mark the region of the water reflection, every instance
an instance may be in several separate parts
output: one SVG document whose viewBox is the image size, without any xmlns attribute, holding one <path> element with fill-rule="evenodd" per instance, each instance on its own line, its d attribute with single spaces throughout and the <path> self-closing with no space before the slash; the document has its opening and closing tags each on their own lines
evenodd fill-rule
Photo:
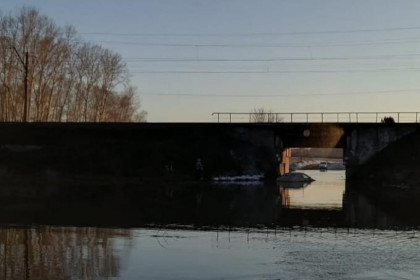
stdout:
<svg viewBox="0 0 420 280">
<path fill-rule="evenodd" d="M 304 171 L 316 180 L 310 184 L 281 183 L 277 185 L 257 184 L 213 184 L 209 182 L 184 182 L 170 181 L 147 183 L 84 185 L 60 186 L 59 191 L 49 186 L 38 190 L 37 196 L 19 196 L 23 188 L 3 188 L 0 194 L 0 224 L 38 224 L 113 227 L 142 227 L 152 224 L 157 225 L 177 224 L 214 227 L 223 226 L 243 227 L 268 226 L 363 227 L 377 227 L 382 228 L 400 226 L 417 226 L 419 222 L 415 217 L 410 219 L 408 214 L 420 204 L 414 198 L 404 199 L 393 193 L 389 195 L 385 192 L 371 194 L 361 191 L 364 187 L 350 186 L 345 180 L 343 171 Z M 398 202 L 400 206 L 394 207 Z"/>
<path fill-rule="evenodd" d="M 59 227 L 40 227 L 36 228 L 4 228 L 0 230 L 0 279 L 8 280 L 29 279 L 35 280 L 118 279 L 130 280 L 139 279 L 295 279 L 419 279 L 420 273 L 419 269 L 420 261 L 418 257 L 420 232 L 412 230 L 406 231 L 363 229 L 305 228 L 248 229 L 218 231 L 214 230 L 199 231 L 185 229 L 114 229 Z"/>
<path fill-rule="evenodd" d="M 127 255 L 132 236 L 132 231 L 127 229 L 113 229 L 66 227 L 52 227 L 45 226 L 32 228 L 0 228 L 0 279 L 11 280 L 29 279 L 33 280 L 56 279 L 106 279 L 119 276 L 122 260 Z"/>
<path fill-rule="evenodd" d="M 39 280 L 44 279 L 107 279 L 111 278 L 130 279 L 148 278 L 157 279 L 277 279 L 391 279 L 395 278 L 418 279 L 420 275 L 418 254 L 420 233 L 416 230 L 399 230 L 420 226 L 416 215 L 407 215 L 419 212 L 419 199 L 397 191 L 367 192 L 367 186 L 345 183 L 343 171 L 307 171 L 316 181 L 310 184 L 224 184 L 218 185 L 202 182 L 167 182 L 163 184 L 94 185 L 82 188 L 65 188 L 58 193 L 46 188 L 35 197 L 14 195 L 7 197 L 15 189 L 5 187 L 0 192 L 0 223 L 28 225 L 39 224 L 52 224 L 68 226 L 0 227 L 0 279 L 10 280 L 25 279 Z M 96 227 L 91 226 L 121 227 L 120 229 Z M 142 227 L 143 229 L 126 229 L 122 227 Z M 75 227 L 71 225 L 88 225 L 92 227 Z M 192 228 L 206 229 L 202 231 L 189 230 Z"/>
<path fill-rule="evenodd" d="M 270 230 L 264 229 L 252 229 L 232 231 L 210 231 L 141 229 L 136 231 L 136 250 L 132 255 L 131 263 L 120 277 L 124 279 L 169 279 L 173 280 L 196 279 L 279 279 L 286 280 L 311 279 L 419 279 L 420 274 L 418 252 L 420 248 L 420 233 L 416 231 L 400 231 L 364 229 L 302 228 L 279 228 Z"/>
<path fill-rule="evenodd" d="M 287 189 L 302 189 L 306 187 L 310 184 L 312 183 L 308 182 L 282 182 L 277 184 L 280 187 L 278 188 Z"/>
<path fill-rule="evenodd" d="M 297 182 L 289 183 L 280 183 L 279 185 L 281 194 L 283 198 L 283 206 L 289 208 L 312 209 L 331 209 L 339 210 L 342 208 L 343 196 L 345 189 L 345 184 L 344 171 L 331 171 L 327 172 L 308 170 L 305 173 L 316 180 L 310 183 Z"/>
<path fill-rule="evenodd" d="M 363 194 L 352 190 L 348 190 L 345 195 L 343 203 L 344 205 L 345 219 L 347 224 L 351 227 L 361 227 L 365 228 L 369 227 L 376 228 L 386 228 L 395 227 L 402 224 L 395 218 L 389 214 L 385 212 L 371 201 Z"/>
</svg>

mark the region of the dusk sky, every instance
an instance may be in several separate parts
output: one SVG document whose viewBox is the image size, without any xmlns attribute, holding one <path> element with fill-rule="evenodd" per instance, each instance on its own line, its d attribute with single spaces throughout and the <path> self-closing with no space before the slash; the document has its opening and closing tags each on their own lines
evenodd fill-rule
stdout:
<svg viewBox="0 0 420 280">
<path fill-rule="evenodd" d="M 74 0 L 70 1 L 52 0 L 1 0 L 0 10 L 4 13 L 15 11 L 23 6 L 37 7 L 41 13 L 51 18 L 60 26 L 73 25 L 85 41 L 95 42 L 122 55 L 129 68 L 132 84 L 137 87 L 143 110 L 148 111 L 148 122 L 205 122 L 214 121 L 211 112 L 248 112 L 261 107 L 276 112 L 420 111 L 420 1 L 416 0 L 257 0 Z"/>
</svg>

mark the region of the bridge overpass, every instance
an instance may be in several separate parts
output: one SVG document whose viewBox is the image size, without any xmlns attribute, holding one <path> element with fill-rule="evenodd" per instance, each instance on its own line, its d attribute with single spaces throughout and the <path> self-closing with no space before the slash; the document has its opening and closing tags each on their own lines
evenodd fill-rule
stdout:
<svg viewBox="0 0 420 280">
<path fill-rule="evenodd" d="M 44 172 L 58 174 L 86 174 L 90 176 L 132 176 L 151 179 L 173 178 L 186 179 L 194 177 L 196 158 L 202 158 L 206 176 L 248 173 L 264 173 L 269 176 L 274 176 L 279 170 L 279 166 L 287 162 L 287 148 L 306 147 L 343 148 L 348 177 L 352 177 L 353 171 L 387 146 L 401 138 L 418 130 L 420 124 L 413 122 L 387 123 L 349 122 L 335 122 L 314 123 L 304 122 L 252 123 L 29 123 L 0 123 L 0 175 L 33 172 Z"/>
<path fill-rule="evenodd" d="M 333 148 L 342 148 L 344 151 L 344 159 L 347 169 L 347 176 L 351 177 L 354 170 L 359 166 L 393 142 L 404 136 L 416 131 L 419 123 L 419 112 L 269 112 L 262 110 L 256 110 L 250 113 L 232 112 L 215 112 L 212 114 L 213 120 L 218 123 L 256 123 L 283 124 L 274 129 L 277 137 L 282 140 L 283 147 L 310 147 Z M 282 157 L 286 157 L 290 154 L 285 152 Z M 283 164 L 288 165 L 287 159 Z"/>
</svg>

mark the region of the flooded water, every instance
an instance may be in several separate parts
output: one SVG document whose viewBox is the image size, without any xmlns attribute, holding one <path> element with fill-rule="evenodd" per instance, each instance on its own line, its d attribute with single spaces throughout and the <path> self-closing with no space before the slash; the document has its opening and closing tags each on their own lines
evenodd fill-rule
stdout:
<svg viewBox="0 0 420 280">
<path fill-rule="evenodd" d="M 67 192 L 65 202 L 57 195 L 54 200 L 30 202 L 2 200 L 0 219 L 3 225 L 0 229 L 0 279 L 82 279 L 313 279 L 420 279 L 420 232 L 416 217 L 407 219 L 404 211 L 394 211 L 396 205 L 389 205 L 387 199 L 376 200 L 370 196 L 351 189 L 345 181 L 344 171 L 303 171 L 316 180 L 310 184 L 266 186 L 257 183 L 244 185 L 224 184 L 216 185 L 204 183 L 166 184 L 147 191 L 130 186 L 124 186 L 124 192 L 109 187 L 93 200 L 89 192 L 83 196 Z M 410 206 L 410 211 L 417 208 Z"/>
<path fill-rule="evenodd" d="M 290 208 L 301 208 L 324 209 L 342 209 L 343 203 L 343 197 L 345 190 L 345 171 L 331 171 L 325 172 L 310 170 L 303 170 L 303 172 L 315 180 L 315 181 L 307 185 L 302 186 L 298 188 L 290 188 L 284 187 L 280 184 L 281 191 L 284 192 L 284 195 L 287 202 L 286 206 Z"/>
<path fill-rule="evenodd" d="M 319 228 L 262 230 L 253 229 L 232 231 L 203 231 L 180 229 L 120 229 L 57 227 L 48 227 L 44 226 L 29 229 L 9 228 L 0 230 L 0 279 L 115 279 L 195 279 L 420 279 L 420 259 L 418 255 L 420 248 L 420 231 L 403 231 Z"/>
</svg>

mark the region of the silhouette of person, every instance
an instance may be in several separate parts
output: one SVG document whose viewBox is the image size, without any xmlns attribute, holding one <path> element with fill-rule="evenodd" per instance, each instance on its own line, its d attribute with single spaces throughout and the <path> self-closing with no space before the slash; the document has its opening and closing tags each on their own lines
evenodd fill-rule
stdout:
<svg viewBox="0 0 420 280">
<path fill-rule="evenodd" d="M 197 158 L 196 162 L 195 167 L 197 178 L 202 179 L 203 179 L 203 174 L 204 168 L 203 163 L 201 159 L 202 158 Z"/>
</svg>

